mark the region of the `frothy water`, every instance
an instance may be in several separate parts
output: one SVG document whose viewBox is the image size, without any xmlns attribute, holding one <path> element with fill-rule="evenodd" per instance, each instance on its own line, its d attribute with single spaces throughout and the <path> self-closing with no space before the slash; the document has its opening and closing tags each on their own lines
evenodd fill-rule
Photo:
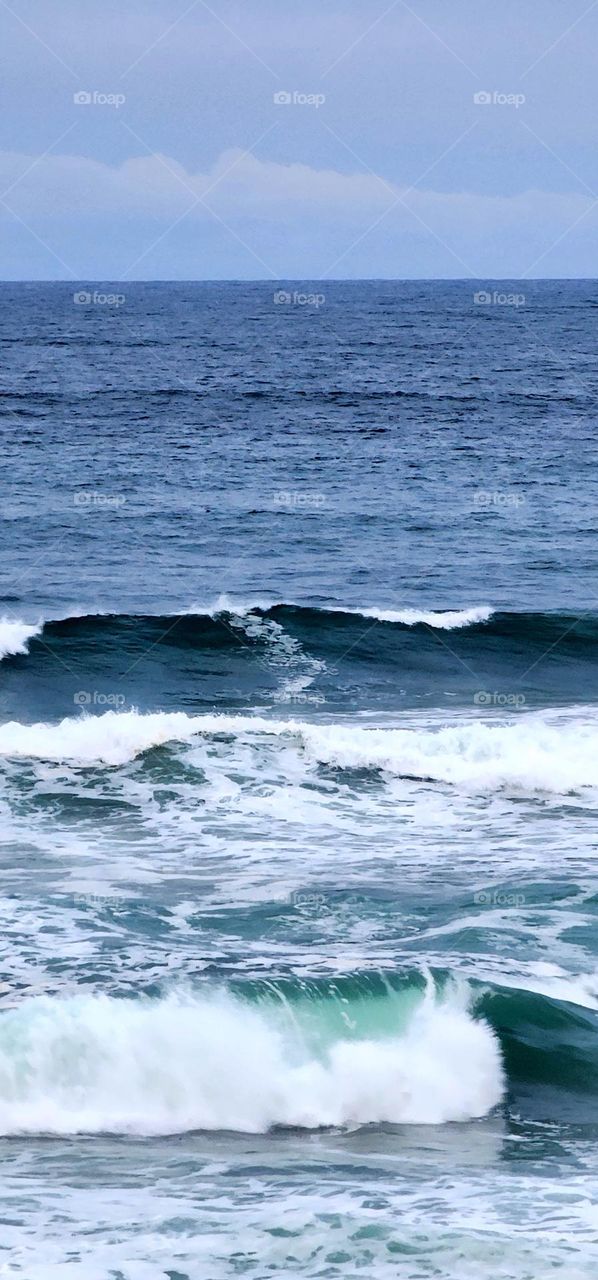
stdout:
<svg viewBox="0 0 598 1280">
<path fill-rule="evenodd" d="M 127 1002 L 100 996 L 61 1000 L 25 1000 L 18 1008 L 0 1015 L 0 1127 L 2 1134 L 95 1132 L 153 1134 L 212 1129 L 259 1133 L 278 1125 L 310 1129 L 383 1123 L 439 1124 L 486 1115 L 500 1100 L 504 1089 L 500 1053 L 494 1034 L 483 1021 L 474 1021 L 458 994 L 437 999 L 431 990 L 411 1013 L 402 1014 L 398 1000 L 388 1001 L 387 1022 L 378 1038 L 363 1037 L 353 1025 L 351 1003 L 345 1002 L 341 1025 L 331 1038 L 326 1029 L 327 1008 L 320 1005 L 305 1020 L 289 1006 L 257 1007 L 223 991 L 204 996 L 177 995 L 159 1001 Z"/>
<path fill-rule="evenodd" d="M 5 618 L 0 618 L 0 660 L 9 655 L 24 654 L 28 651 L 28 643 L 32 637 L 41 633 L 43 624 L 35 625 L 30 625 L 22 621 Z"/>
<path fill-rule="evenodd" d="M 458 722 L 451 725 L 402 728 L 363 728 L 350 724 L 316 724 L 298 721 L 221 715 L 190 716 L 185 713 L 140 714 L 136 711 L 67 718 L 57 725 L 8 723 L 0 727 L 0 755 L 85 765 L 121 766 L 150 749 L 198 738 L 220 740 L 224 735 L 236 743 L 278 750 L 312 766 L 327 765 L 340 769 L 378 771 L 391 776 L 429 782 L 445 782 L 476 791 L 515 790 L 522 793 L 546 792 L 564 794 L 598 786 L 598 718 L 591 708 L 580 708 L 573 717 L 530 715 L 502 723 Z"/>
<path fill-rule="evenodd" d="M 353 609 L 336 606 L 337 612 L 355 613 L 362 617 L 389 622 L 400 623 L 406 626 L 424 625 L 442 630 L 452 630 L 488 621 L 494 612 L 490 607 L 482 606 L 459 610 L 435 611 L 429 610 L 407 609 L 399 610 L 381 607 L 372 607 Z"/>
</svg>

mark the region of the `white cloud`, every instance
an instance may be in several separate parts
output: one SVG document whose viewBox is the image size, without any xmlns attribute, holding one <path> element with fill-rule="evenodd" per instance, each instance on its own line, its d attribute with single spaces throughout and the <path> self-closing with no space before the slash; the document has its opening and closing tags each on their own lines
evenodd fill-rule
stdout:
<svg viewBox="0 0 598 1280">
<path fill-rule="evenodd" d="M 592 208 L 592 198 L 586 194 L 547 192 L 533 189 L 510 196 L 486 195 L 473 192 L 445 192 L 401 186 L 369 174 L 345 173 L 331 169 L 317 169 L 301 163 L 279 164 L 233 149 L 223 152 L 208 172 L 190 173 L 174 159 L 157 155 L 138 156 L 114 167 L 82 156 L 48 156 L 41 160 L 24 154 L 0 152 L 0 193 L 12 187 L 4 199 L 21 216 L 80 214 L 96 217 L 103 214 L 150 216 L 156 218 L 175 218 L 197 200 L 196 217 L 210 217 L 202 202 L 231 219 L 281 219 L 311 217 L 355 226 L 382 215 L 395 202 L 396 208 L 389 216 L 401 221 L 413 219 L 409 211 L 446 233 L 508 229 L 539 220 L 547 231 L 564 227 Z"/>
<path fill-rule="evenodd" d="M 145 276 L 260 274 L 260 265 L 273 275 L 315 277 L 329 273 L 341 275 L 520 276 L 529 268 L 538 275 L 594 275 L 594 248 L 598 209 L 590 194 L 528 190 L 509 196 L 401 187 L 368 174 L 263 160 L 237 149 L 223 152 L 209 171 L 192 173 L 170 157 L 143 154 L 114 167 L 82 156 L 50 155 L 39 161 L 24 154 L 0 153 L 0 192 L 14 184 L 5 197 L 15 217 L 0 205 L 0 219 L 24 240 L 20 218 L 79 276 L 115 278 L 131 267 Z M 0 269 L 14 275 L 9 245 Z"/>
</svg>

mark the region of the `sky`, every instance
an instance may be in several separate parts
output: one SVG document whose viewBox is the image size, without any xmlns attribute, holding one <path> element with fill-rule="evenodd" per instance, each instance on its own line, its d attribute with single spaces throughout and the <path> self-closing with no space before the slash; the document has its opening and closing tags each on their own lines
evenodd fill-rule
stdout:
<svg viewBox="0 0 598 1280">
<path fill-rule="evenodd" d="M 0 278 L 108 281 L 213 279 L 457 278 L 504 279 L 598 276 L 598 82 L 594 58 L 598 42 L 598 0 L 359 0 L 33 0 L 0 0 L 0 41 L 4 64 L 0 97 Z"/>
</svg>

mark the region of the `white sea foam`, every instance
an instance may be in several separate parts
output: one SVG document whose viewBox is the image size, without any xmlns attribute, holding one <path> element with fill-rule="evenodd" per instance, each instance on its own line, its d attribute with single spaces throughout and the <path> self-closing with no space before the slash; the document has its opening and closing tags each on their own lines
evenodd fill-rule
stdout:
<svg viewBox="0 0 598 1280">
<path fill-rule="evenodd" d="M 282 678 L 274 698 L 281 702 L 291 701 L 311 685 L 316 676 L 325 670 L 325 662 L 305 653 L 299 641 L 288 634 L 276 620 L 261 616 L 276 605 L 276 601 L 261 598 L 248 601 L 234 601 L 227 594 L 222 594 L 211 605 L 194 607 L 187 612 L 193 615 L 206 615 L 216 619 L 227 616 L 232 627 L 243 632 L 249 641 L 257 640 L 261 646 L 261 660 L 265 666 L 281 674 Z M 312 697 L 312 701 L 322 701 L 322 698 Z"/>
<path fill-rule="evenodd" d="M 598 977 L 597 973 L 569 973 L 560 965 L 547 961 L 525 962 L 520 959 L 505 972 L 504 963 L 495 960 L 493 965 L 487 958 L 482 962 L 476 958 L 476 976 L 481 982 L 488 981 L 497 986 L 534 993 L 555 1000 L 591 1010 L 598 1010 Z M 548 930 L 543 929 L 543 940 Z M 487 927 L 493 928 L 490 920 Z"/>
<path fill-rule="evenodd" d="M 27 725 L 12 721 L 0 727 L 0 755 L 89 764 L 122 765 L 148 749 L 168 742 L 187 741 L 198 735 L 232 734 L 237 743 L 247 742 L 259 747 L 260 739 L 283 738 L 284 747 L 310 768 L 322 764 L 341 768 L 376 769 L 387 775 L 453 784 L 475 791 L 508 790 L 565 794 L 586 787 L 598 787 L 598 720 L 589 709 L 579 708 L 577 717 L 570 715 L 560 721 L 537 715 L 520 716 L 506 724 L 467 719 L 445 727 L 363 728 L 348 724 L 323 724 L 230 715 L 171 713 L 108 712 L 100 716 L 71 717 L 57 724 Z"/>
<path fill-rule="evenodd" d="M 156 1001 L 128 1001 L 99 996 L 31 999 L 0 1015 L 0 1134 L 99 1132 L 158 1134 L 204 1129 L 264 1132 L 276 1125 L 303 1127 L 350 1126 L 381 1122 L 435 1124 L 484 1116 L 502 1099 L 504 1083 L 500 1049 L 492 1029 L 471 1017 L 461 991 L 439 997 L 429 990 L 402 1029 L 389 1025 L 387 1035 L 378 1039 L 337 1039 L 325 1050 L 317 1051 L 292 1018 L 285 1018 L 278 1007 L 253 1006 L 223 991 L 205 996 L 179 995 Z"/>
<path fill-rule="evenodd" d="M 440 629 L 455 629 L 488 621 L 493 615 L 493 609 L 488 606 L 477 606 L 456 610 L 438 611 L 413 608 L 407 608 L 400 610 L 373 606 L 361 607 L 338 605 L 322 606 L 323 611 L 342 613 L 383 621 L 398 623 L 409 626 L 423 624 Z M 214 602 L 208 605 L 192 607 L 188 612 L 194 614 L 204 614 L 214 617 L 227 613 L 244 616 L 257 610 L 264 612 L 276 607 L 282 603 L 273 599 L 259 598 L 237 602 L 224 593 Z"/>
<path fill-rule="evenodd" d="M 222 615 L 235 615 L 239 617 L 258 611 L 265 612 L 284 603 L 276 598 L 261 596 L 256 596 L 249 599 L 235 599 L 227 593 L 221 593 L 220 595 L 208 602 L 195 601 L 190 607 L 180 611 L 183 616 L 209 617 L 216 618 Z"/>
<path fill-rule="evenodd" d="M 283 676 L 274 697 L 281 702 L 289 701 L 309 687 L 313 681 L 325 668 L 324 662 L 305 653 L 299 641 L 288 634 L 278 622 L 248 609 L 230 613 L 232 624 L 243 632 L 250 641 L 258 640 L 263 648 L 263 663 Z"/>
<path fill-rule="evenodd" d="M 371 618 L 380 621 L 399 623 L 409 626 L 424 624 L 434 628 L 452 630 L 488 621 L 494 611 L 488 606 L 479 606 L 460 610 L 434 611 L 410 608 L 399 610 L 372 607 L 355 609 L 335 606 L 332 611 L 356 614 L 365 618 Z"/>
<path fill-rule="evenodd" d="M 583 787 L 598 787 L 598 720 L 594 717 L 555 724 L 540 716 L 521 717 L 515 722 L 493 724 L 472 720 L 441 728 L 377 729 L 355 729 L 349 725 L 303 726 L 302 731 L 306 751 L 316 760 L 341 767 L 358 768 L 377 768 L 388 774 L 454 784 L 481 791 L 514 790 L 565 794 Z"/>
<path fill-rule="evenodd" d="M 15 721 L 9 722 L 0 727 L 0 754 L 6 756 L 29 757 L 52 761 L 71 762 L 82 765 L 100 763 L 117 766 L 124 764 L 151 747 L 155 747 L 167 742 L 187 739 L 200 730 L 202 717 L 189 717 L 184 713 L 160 713 L 143 715 L 134 710 L 118 714 L 112 711 L 100 716 L 84 716 L 67 718 L 55 725 L 42 723 L 27 725 Z"/>
<path fill-rule="evenodd" d="M 9 655 L 23 654 L 27 652 L 28 642 L 32 637 L 41 633 L 43 624 L 28 624 L 18 620 L 13 620 L 3 617 L 0 621 L 0 660 Z"/>
</svg>

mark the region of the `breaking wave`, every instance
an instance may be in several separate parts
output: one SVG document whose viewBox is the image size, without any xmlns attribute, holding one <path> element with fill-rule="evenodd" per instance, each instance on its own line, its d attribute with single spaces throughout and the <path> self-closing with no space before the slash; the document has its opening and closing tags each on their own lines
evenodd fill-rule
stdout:
<svg viewBox="0 0 598 1280">
<path fill-rule="evenodd" d="M 25 757 L 84 765 L 101 764 L 118 767 L 151 749 L 168 743 L 185 742 L 199 736 L 269 746 L 276 738 L 287 751 L 290 747 L 309 769 L 325 765 L 340 770 L 371 770 L 387 776 L 460 786 L 476 791 L 508 790 L 564 794 L 588 787 L 598 787 L 598 719 L 589 708 L 579 708 L 575 715 L 560 717 L 529 713 L 507 721 L 487 723 L 467 717 L 442 727 L 364 728 L 346 723 L 319 723 L 222 714 L 189 715 L 182 712 L 141 714 L 136 710 L 67 718 L 57 724 L 8 722 L 0 727 L 0 756 Z"/>
<path fill-rule="evenodd" d="M 39 635 L 43 628 L 43 624 L 28 624 L 18 620 L 12 620 L 5 618 L 0 618 L 0 660 L 9 655 L 25 654 L 28 650 L 28 642 L 35 636 Z"/>
<path fill-rule="evenodd" d="M 440 612 L 426 610 L 280 604 L 263 599 L 239 601 L 221 597 L 211 605 L 172 615 L 89 614 L 46 621 L 43 627 L 11 622 L 1 632 L 6 715 L 17 720 L 58 716 L 79 689 L 121 693 L 118 705 L 141 706 L 145 711 L 271 706 L 281 703 L 328 705 L 333 709 L 403 710 L 408 706 L 447 706 L 447 698 L 469 707 L 484 703 L 494 707 L 567 705 L 598 700 L 593 666 L 598 638 L 598 615 L 495 613 L 485 606 Z"/>
<path fill-rule="evenodd" d="M 285 647 L 289 660 L 297 656 L 299 645 L 297 639 L 284 634 L 282 623 L 292 619 L 308 627 L 317 642 L 319 625 L 336 621 L 337 626 L 356 618 L 372 619 L 411 628 L 421 626 L 439 629 L 457 629 L 485 623 L 493 616 L 489 607 L 477 607 L 460 610 L 438 611 L 412 609 L 394 610 L 374 607 L 354 608 L 337 605 L 319 608 L 272 601 L 262 598 L 237 602 L 223 594 L 212 604 L 195 606 L 181 614 L 167 615 L 131 615 L 100 612 L 89 614 L 78 613 L 62 618 L 47 619 L 44 623 L 34 624 L 0 619 L 0 658 L 26 652 L 26 642 L 44 631 L 47 641 L 88 640 L 92 634 L 98 644 L 115 636 L 134 633 L 140 641 L 167 632 L 170 645 L 180 640 L 181 645 L 203 639 L 212 647 L 216 635 L 223 647 L 230 642 L 238 631 L 245 632 L 250 640 L 272 647 L 276 642 L 278 656 L 282 658 Z"/>
<path fill-rule="evenodd" d="M 355 615 L 380 621 L 400 624 L 409 627 L 421 625 L 442 630 L 452 630 L 486 622 L 492 617 L 493 611 L 490 607 L 482 606 L 462 610 L 430 611 L 414 609 L 394 610 L 373 607 L 369 608 L 352 609 L 344 607 L 335 608 L 332 612 Z"/>
<path fill-rule="evenodd" d="M 340 998 L 338 992 L 307 993 L 291 1001 L 273 983 L 257 1001 L 223 989 L 203 994 L 182 993 L 155 1000 L 128 1000 L 89 995 L 64 999 L 34 998 L 0 1014 L 0 1130 L 1 1134 L 101 1132 L 159 1134 L 197 1130 L 229 1130 L 258 1133 L 281 1125 L 308 1129 L 381 1123 L 439 1124 L 484 1116 L 502 1100 L 504 1085 L 500 1048 L 492 1029 L 469 1012 L 470 992 L 450 986 L 439 994 L 431 981 L 398 992 L 387 989 L 383 996 L 368 991 Z"/>
</svg>

